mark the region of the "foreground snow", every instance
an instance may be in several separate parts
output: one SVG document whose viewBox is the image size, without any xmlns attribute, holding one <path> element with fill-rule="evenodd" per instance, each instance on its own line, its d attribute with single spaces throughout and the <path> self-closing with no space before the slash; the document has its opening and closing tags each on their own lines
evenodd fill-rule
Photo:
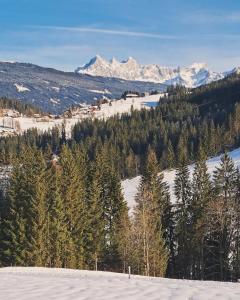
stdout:
<svg viewBox="0 0 240 300">
<path fill-rule="evenodd" d="M 139 185 L 141 180 L 141 176 L 137 176 L 137 177 L 130 179 L 129 179 L 122 181 L 122 185 L 124 197 L 127 202 L 130 209 L 131 214 L 135 205 L 135 199 Z M 174 170 L 167 170 L 163 172 L 164 176 L 164 181 L 168 183 L 170 189 L 171 201 L 173 202 L 175 201 L 174 190 L 174 182 L 176 171 Z M 208 172 L 212 175 L 215 168 L 219 166 L 220 162 L 220 157 L 222 156 L 219 156 L 212 158 L 207 161 Z M 236 149 L 236 150 L 229 152 L 230 157 L 232 158 L 234 162 L 236 167 L 240 167 L 240 148 Z M 192 176 L 194 168 L 194 164 L 189 166 L 190 175 Z"/>
<path fill-rule="evenodd" d="M 43 300 L 53 299 L 62 300 L 73 300 L 77 299 L 86 300 L 107 300 L 122 299 L 127 300 L 131 299 L 138 300 L 152 300 L 156 299 L 163 300 L 217 300 L 240 300 L 240 283 L 203 282 L 199 281 L 178 280 L 157 278 L 150 278 L 139 276 L 132 276 L 130 280 L 126 274 L 121 274 L 105 272 L 86 271 L 63 269 L 31 268 L 4 268 L 0 270 L 0 300 Z"/>
</svg>

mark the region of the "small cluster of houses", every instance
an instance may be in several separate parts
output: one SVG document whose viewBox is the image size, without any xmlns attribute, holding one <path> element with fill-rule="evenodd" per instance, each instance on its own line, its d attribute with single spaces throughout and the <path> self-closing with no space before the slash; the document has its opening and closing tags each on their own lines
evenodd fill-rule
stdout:
<svg viewBox="0 0 240 300">
<path fill-rule="evenodd" d="M 110 107 L 112 104 L 112 100 L 109 99 L 105 97 L 103 99 L 99 100 L 98 100 L 93 104 L 89 105 L 85 104 L 80 104 L 77 106 L 69 109 L 62 114 L 64 115 L 60 116 L 66 118 L 79 117 L 84 116 L 82 117 L 89 116 L 93 116 L 95 112 L 100 111 L 101 109 L 101 105 L 104 104 L 109 104 Z M 137 98 L 142 97 L 146 97 L 150 95 L 148 92 L 139 94 L 141 93 L 134 92 L 128 91 L 130 92 L 126 92 L 122 95 L 122 99 Z"/>
<path fill-rule="evenodd" d="M 33 117 L 34 118 L 36 122 L 50 122 L 60 118 L 60 116 L 49 114 L 45 115 L 44 113 L 44 115 L 40 114 L 34 114 Z"/>
<path fill-rule="evenodd" d="M 104 104 L 109 103 L 110 106 L 111 104 L 111 100 L 105 99 L 101 100 L 99 100 L 94 104 L 89 105 L 85 104 L 79 104 L 78 106 L 71 108 L 64 112 L 62 116 L 60 117 L 66 118 L 79 117 L 83 116 L 84 117 L 89 116 L 93 116 L 95 112 L 100 111 L 101 109 L 101 105 Z"/>
</svg>

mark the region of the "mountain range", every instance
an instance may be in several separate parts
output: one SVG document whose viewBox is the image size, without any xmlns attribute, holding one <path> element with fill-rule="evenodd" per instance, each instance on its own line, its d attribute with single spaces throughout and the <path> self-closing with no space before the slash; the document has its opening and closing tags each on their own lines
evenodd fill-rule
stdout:
<svg viewBox="0 0 240 300">
<path fill-rule="evenodd" d="M 173 69 L 156 65 L 140 65 L 133 58 L 120 62 L 114 59 L 109 62 L 97 55 L 87 64 L 82 67 L 77 68 L 75 72 L 65 72 L 28 63 L 22 63 L 0 62 L 0 97 L 5 97 L 19 100 L 23 102 L 33 104 L 41 108 L 42 110 L 57 114 L 61 113 L 70 107 L 83 103 L 89 104 L 106 97 L 110 99 L 119 99 L 125 91 L 149 92 L 157 90 L 158 92 L 166 91 L 167 86 L 171 84 L 180 84 L 189 87 L 195 87 L 221 79 L 232 73 L 239 71 L 239 68 L 228 72 L 214 72 L 209 70 L 205 64 L 194 64 L 190 67 Z"/>
<path fill-rule="evenodd" d="M 179 84 L 190 88 L 194 88 L 214 81 L 219 80 L 236 71 L 236 69 L 225 72 L 217 72 L 211 71 L 205 63 L 195 63 L 188 67 L 180 67 L 174 68 L 164 67 L 156 64 L 144 65 L 140 65 L 134 58 L 130 57 L 126 60 L 119 62 L 114 58 L 108 61 L 98 55 L 90 60 L 90 62 L 81 67 L 78 67 L 75 72 L 81 74 L 88 74 L 94 76 L 100 76 L 118 78 L 124 79 L 158 83 L 169 85 L 174 85 Z"/>
</svg>

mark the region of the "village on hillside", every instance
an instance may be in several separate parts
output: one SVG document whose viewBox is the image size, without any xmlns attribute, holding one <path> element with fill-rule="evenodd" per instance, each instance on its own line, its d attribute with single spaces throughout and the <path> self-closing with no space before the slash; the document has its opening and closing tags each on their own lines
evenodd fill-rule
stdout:
<svg viewBox="0 0 240 300">
<path fill-rule="evenodd" d="M 140 94 L 136 92 L 124 92 L 120 100 L 113 100 L 104 98 L 90 105 L 84 103 L 74 107 L 71 107 L 60 115 L 56 115 L 45 113 L 35 113 L 32 117 L 28 117 L 15 110 L 9 109 L 0 109 L 0 136 L 8 136 L 21 134 L 25 131 L 31 128 L 37 128 L 40 132 L 46 131 L 56 126 L 60 127 L 64 125 L 66 129 L 67 136 L 70 137 L 71 133 L 71 128 L 77 123 L 85 119 L 90 118 L 106 119 L 115 115 L 120 114 L 129 113 L 133 110 L 149 109 L 157 106 L 160 99 L 165 94 L 160 94 L 156 92 Z"/>
</svg>

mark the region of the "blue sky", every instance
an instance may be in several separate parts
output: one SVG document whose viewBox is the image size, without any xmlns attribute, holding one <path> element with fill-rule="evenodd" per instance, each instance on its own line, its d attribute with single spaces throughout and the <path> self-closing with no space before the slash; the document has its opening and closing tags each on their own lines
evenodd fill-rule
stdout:
<svg viewBox="0 0 240 300">
<path fill-rule="evenodd" d="M 28 62 L 70 71 L 83 64 L 97 53 L 108 59 L 114 56 L 120 60 L 131 56 L 135 58 L 141 63 L 156 63 L 168 66 L 182 66 L 197 62 L 207 62 L 213 70 L 226 70 L 240 64 L 240 0 L 234 0 L 149 0 L 0 0 L 0 60 Z"/>
</svg>

